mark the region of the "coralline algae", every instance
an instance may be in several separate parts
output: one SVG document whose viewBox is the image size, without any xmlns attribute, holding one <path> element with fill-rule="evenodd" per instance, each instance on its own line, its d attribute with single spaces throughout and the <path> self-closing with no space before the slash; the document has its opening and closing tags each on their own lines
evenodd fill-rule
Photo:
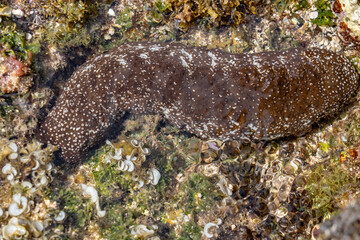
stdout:
<svg viewBox="0 0 360 240">
<path fill-rule="evenodd" d="M 102 140 L 109 127 L 115 123 L 120 113 L 127 111 L 135 113 L 162 114 L 172 124 L 204 139 L 214 138 L 222 140 L 267 140 L 292 135 L 301 135 L 310 130 L 313 123 L 326 116 L 335 114 L 347 103 L 358 87 L 358 75 L 352 65 L 344 56 L 323 49 L 293 49 L 277 52 L 267 52 L 252 54 L 232 54 L 221 51 L 187 46 L 176 43 L 157 43 L 144 42 L 123 44 L 88 61 L 76 70 L 65 86 L 55 105 L 41 125 L 37 135 L 40 141 L 56 145 L 61 148 L 61 156 L 70 163 L 79 160 L 84 153 L 97 142 Z"/>
</svg>

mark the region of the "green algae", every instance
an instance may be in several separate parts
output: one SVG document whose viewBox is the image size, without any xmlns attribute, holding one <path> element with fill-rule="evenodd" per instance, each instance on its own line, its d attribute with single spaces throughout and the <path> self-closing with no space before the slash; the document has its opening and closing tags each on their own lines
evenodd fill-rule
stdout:
<svg viewBox="0 0 360 240">
<path fill-rule="evenodd" d="M 156 167 L 161 172 L 161 177 L 157 185 L 146 184 L 139 188 L 135 179 L 137 173 L 137 169 L 133 172 L 123 172 L 117 169 L 117 165 L 110 163 L 104 164 L 103 160 L 110 151 L 108 145 L 96 151 L 95 155 L 89 160 L 88 164 L 92 171 L 93 179 L 101 197 L 100 201 L 107 213 L 106 218 L 98 220 L 102 237 L 110 239 L 132 239 L 131 230 L 135 225 L 143 224 L 148 225 L 156 225 L 160 228 L 154 232 L 159 236 L 174 239 L 200 239 L 202 227 L 198 226 L 196 221 L 197 215 L 209 210 L 219 201 L 223 198 L 223 194 L 215 188 L 216 182 L 216 178 L 208 178 L 200 173 L 188 172 L 190 167 L 193 166 L 195 158 L 199 158 L 198 153 L 199 140 L 194 138 L 188 139 L 183 139 L 183 137 L 168 138 L 164 137 L 159 148 L 163 150 L 163 154 L 159 154 L 155 149 Z M 189 216 L 189 220 L 182 222 L 177 222 L 176 216 Z M 180 183 L 176 178 L 179 174 L 184 177 Z M 179 226 L 181 230 L 175 231 L 175 226 Z M 146 166 L 151 163 L 145 162 L 142 167 Z M 172 150 L 178 153 L 169 154 Z M 181 161 L 183 164 L 178 165 L 177 161 Z M 195 151 L 195 157 L 190 153 Z M 185 164 L 188 160 L 189 165 Z M 153 158 L 150 154 L 149 158 Z"/>
<path fill-rule="evenodd" d="M 334 21 L 336 17 L 332 11 L 331 8 L 331 6 L 327 0 L 317 0 L 315 3 L 315 7 L 317 8 L 318 16 L 318 17 L 310 21 L 314 24 L 321 26 L 335 26 L 335 22 Z"/>
<path fill-rule="evenodd" d="M 60 46 L 58 47 L 87 45 L 91 43 L 94 37 L 95 30 L 99 29 L 95 25 L 91 28 L 88 27 L 88 22 L 96 17 L 98 5 L 90 1 L 84 1 L 78 0 L 74 1 L 54 0 L 49 1 L 40 1 L 36 3 L 42 6 L 39 14 L 46 20 L 43 22 L 39 23 L 40 28 L 37 31 L 43 40 L 49 44 L 55 44 Z"/>
<path fill-rule="evenodd" d="M 26 62 L 26 63 L 31 64 L 31 52 L 36 52 L 35 44 L 28 44 L 26 41 L 26 36 L 25 32 L 18 28 L 16 24 L 9 18 L 2 19 L 0 26 L 0 50 L 2 55 L 16 57 L 16 58 Z"/>
<path fill-rule="evenodd" d="M 58 192 L 54 191 L 48 193 L 48 196 L 50 199 L 59 203 L 59 208 L 64 210 L 67 216 L 64 224 L 70 226 L 74 228 L 82 228 L 88 225 L 94 217 L 95 213 L 94 205 L 89 199 L 82 197 L 80 193 L 69 188 L 65 189 L 61 188 Z"/>
<path fill-rule="evenodd" d="M 297 11 L 304 9 L 307 9 L 311 7 L 308 1 L 306 0 L 301 0 L 297 2 L 294 7 L 294 10 Z"/>
<path fill-rule="evenodd" d="M 133 21 L 134 11 L 131 7 L 127 6 L 129 7 L 125 7 L 123 11 L 118 14 L 116 22 L 117 26 L 116 27 L 120 29 L 123 32 L 125 32 L 132 27 L 133 27 Z"/>
<path fill-rule="evenodd" d="M 330 218 L 339 210 L 339 206 L 336 206 L 336 202 L 351 188 L 353 188 L 356 184 L 356 178 L 350 174 L 348 170 L 341 165 L 339 161 L 334 159 L 328 163 L 322 163 L 315 166 L 311 169 L 305 174 L 305 179 L 307 183 L 305 188 L 312 202 L 311 210 L 315 211 L 315 217 L 323 221 Z"/>
</svg>

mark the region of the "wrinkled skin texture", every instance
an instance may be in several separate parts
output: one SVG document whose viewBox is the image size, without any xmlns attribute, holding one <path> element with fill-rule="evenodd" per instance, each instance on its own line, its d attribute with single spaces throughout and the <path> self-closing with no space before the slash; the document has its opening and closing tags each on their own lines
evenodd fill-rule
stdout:
<svg viewBox="0 0 360 240">
<path fill-rule="evenodd" d="M 292 135 L 301 135 L 311 130 L 312 124 L 322 118 L 336 113 L 347 103 L 358 87 L 358 75 L 353 67 L 345 57 L 326 50 L 316 49 L 293 49 L 277 52 L 268 52 L 253 54 L 230 54 L 219 50 L 191 47 L 175 43 L 143 43 L 122 44 L 110 52 L 104 53 L 88 61 L 76 70 L 68 81 L 56 103 L 40 127 L 37 135 L 40 141 L 56 145 L 61 148 L 61 156 L 68 162 L 78 161 L 87 150 L 103 139 L 107 129 L 115 122 L 119 113 L 127 111 L 137 113 L 161 114 L 172 124 L 204 139 L 214 138 L 224 140 L 267 140 Z"/>
</svg>

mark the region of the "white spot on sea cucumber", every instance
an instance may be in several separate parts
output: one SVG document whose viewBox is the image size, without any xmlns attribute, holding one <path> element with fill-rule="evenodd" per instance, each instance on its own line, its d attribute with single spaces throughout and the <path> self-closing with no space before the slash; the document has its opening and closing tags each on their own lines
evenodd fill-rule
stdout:
<svg viewBox="0 0 360 240">
<path fill-rule="evenodd" d="M 208 54 L 212 59 L 212 61 L 211 66 L 214 67 L 216 66 L 216 62 L 215 62 L 217 59 L 215 55 L 211 52 L 208 52 Z"/>
<path fill-rule="evenodd" d="M 186 67 L 188 67 L 188 65 L 186 61 L 183 56 L 180 56 L 181 61 L 183 66 Z"/>
<path fill-rule="evenodd" d="M 192 59 L 192 55 L 187 52 L 183 49 L 181 49 L 181 53 L 185 54 L 189 59 L 191 62 L 193 58 Z"/>
<path fill-rule="evenodd" d="M 141 55 L 140 53 L 140 57 L 144 59 L 148 59 L 148 55 L 146 53 L 142 53 Z"/>
</svg>

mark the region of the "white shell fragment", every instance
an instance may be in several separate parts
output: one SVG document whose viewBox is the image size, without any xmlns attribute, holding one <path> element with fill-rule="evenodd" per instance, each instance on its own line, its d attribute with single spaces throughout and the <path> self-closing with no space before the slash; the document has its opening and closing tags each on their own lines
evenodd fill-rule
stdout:
<svg viewBox="0 0 360 240">
<path fill-rule="evenodd" d="M 309 16 L 310 19 L 316 19 L 318 16 L 319 15 L 317 11 L 314 11 L 310 13 Z"/>
<path fill-rule="evenodd" d="M 14 152 L 17 152 L 18 148 L 16 144 L 12 142 L 7 146 Z"/>
<path fill-rule="evenodd" d="M 149 181 L 152 185 L 156 185 L 158 183 L 161 176 L 160 172 L 156 169 L 155 168 L 151 168 L 148 172 L 147 170 L 148 175 L 148 179 Z"/>
<path fill-rule="evenodd" d="M 216 185 L 220 187 L 220 189 L 223 193 L 224 194 L 228 196 L 231 196 L 232 194 L 232 190 L 233 186 L 230 184 L 228 184 L 226 179 L 225 178 L 221 178 L 219 182 Z"/>
<path fill-rule="evenodd" d="M 100 217 L 104 217 L 106 213 L 106 211 L 100 209 L 99 198 L 97 190 L 94 187 L 83 184 L 80 185 L 82 189 L 85 196 L 90 197 L 92 203 L 95 203 L 96 208 L 98 216 Z"/>
<path fill-rule="evenodd" d="M 212 238 L 214 236 L 211 232 L 210 234 L 210 229 L 214 227 L 218 228 L 218 227 L 222 222 L 223 221 L 219 218 L 217 223 L 213 223 L 211 222 L 206 224 L 204 228 L 203 234 L 208 238 Z"/>
<path fill-rule="evenodd" d="M 146 238 L 154 234 L 154 230 L 148 229 L 147 226 L 141 224 L 136 226 L 131 229 L 131 235 L 136 238 Z"/>
<path fill-rule="evenodd" d="M 20 9 L 13 9 L 12 12 L 12 14 L 18 18 L 22 18 L 24 16 L 24 12 Z"/>
<path fill-rule="evenodd" d="M 17 172 L 15 168 L 9 163 L 7 163 L 2 169 L 2 173 L 7 175 L 7 179 L 10 181 L 13 181 L 15 176 L 17 175 Z"/>
<path fill-rule="evenodd" d="M 127 171 L 131 172 L 134 171 L 135 167 L 134 163 L 128 158 L 124 161 L 120 161 L 118 164 L 118 169 L 122 171 Z"/>
<path fill-rule="evenodd" d="M 8 211 L 11 216 L 18 216 L 25 212 L 28 212 L 30 207 L 28 203 L 28 199 L 24 196 L 21 195 L 21 193 L 17 193 L 13 195 L 13 200 L 9 207 Z"/>
<path fill-rule="evenodd" d="M 113 9 L 110 8 L 108 11 L 108 15 L 112 17 L 116 16 L 116 15 Z"/>
</svg>

